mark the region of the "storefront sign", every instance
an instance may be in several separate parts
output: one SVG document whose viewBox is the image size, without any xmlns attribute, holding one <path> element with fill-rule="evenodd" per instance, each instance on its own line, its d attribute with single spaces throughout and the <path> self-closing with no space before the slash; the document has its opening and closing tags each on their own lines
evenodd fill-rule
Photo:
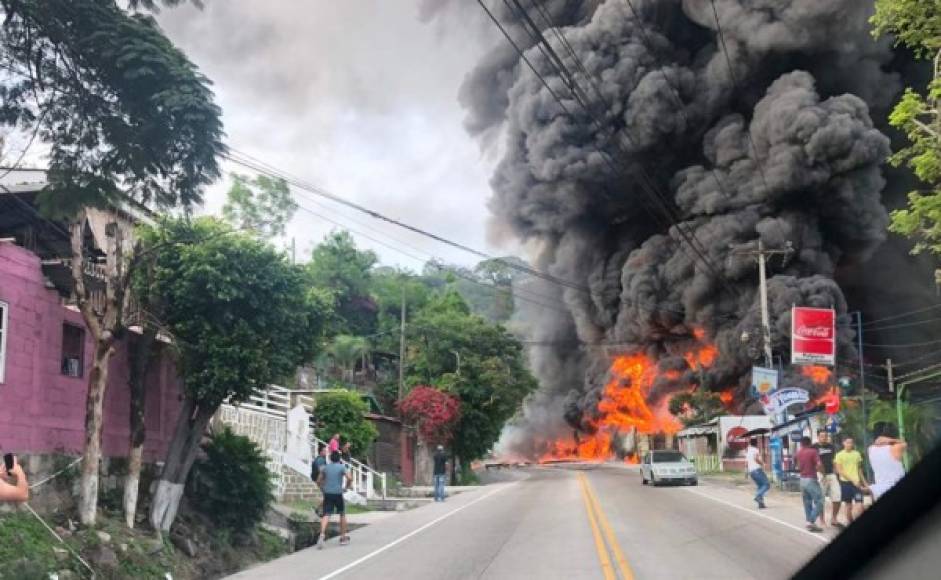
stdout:
<svg viewBox="0 0 941 580">
<path fill-rule="evenodd" d="M 791 348 L 793 364 L 811 364 L 834 365 L 836 344 L 835 339 L 835 311 L 831 309 L 792 307 L 792 335 Z"/>
<path fill-rule="evenodd" d="M 778 385 L 778 370 L 770 369 L 759 367 L 753 367 L 752 374 L 752 382 L 751 387 L 753 396 L 759 398 L 764 395 L 767 395 L 776 390 Z"/>
<path fill-rule="evenodd" d="M 760 397 L 759 398 L 766 414 L 772 415 L 785 410 L 791 405 L 801 403 L 807 403 L 810 397 L 807 390 L 796 388 L 785 388 Z"/>
</svg>

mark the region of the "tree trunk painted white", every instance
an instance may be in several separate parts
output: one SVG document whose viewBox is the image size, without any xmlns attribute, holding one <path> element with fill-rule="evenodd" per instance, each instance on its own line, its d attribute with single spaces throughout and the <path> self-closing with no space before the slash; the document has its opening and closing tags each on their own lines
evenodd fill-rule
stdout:
<svg viewBox="0 0 941 580">
<path fill-rule="evenodd" d="M 132 529 L 134 528 L 139 491 L 139 486 L 143 452 L 143 445 L 132 447 L 128 459 L 128 472 L 125 483 L 124 496 L 124 508 L 126 525 Z"/>
<path fill-rule="evenodd" d="M 89 383 L 86 404 L 85 433 L 85 445 L 83 457 L 83 466 L 80 485 L 79 518 L 83 525 L 93 526 L 96 521 L 99 481 L 99 466 L 101 455 L 101 435 L 103 416 L 103 400 L 107 385 L 108 365 L 114 348 L 108 342 L 99 340 L 95 350 L 93 366 L 89 375 Z"/>
<path fill-rule="evenodd" d="M 132 529 L 135 524 L 143 450 L 146 436 L 145 419 L 146 387 L 146 378 L 153 359 L 152 352 L 156 339 L 157 330 L 151 325 L 144 323 L 144 328 L 141 336 L 130 350 L 130 372 L 129 381 L 130 403 L 129 423 L 130 433 L 128 464 L 123 503 L 126 525 Z"/>
<path fill-rule="evenodd" d="M 184 398 L 177 425 L 170 446 L 162 474 L 151 507 L 150 520 L 155 530 L 168 532 L 175 519 L 187 477 L 196 458 L 201 440 L 212 417 L 218 407 L 201 407 L 190 396 Z"/>
</svg>

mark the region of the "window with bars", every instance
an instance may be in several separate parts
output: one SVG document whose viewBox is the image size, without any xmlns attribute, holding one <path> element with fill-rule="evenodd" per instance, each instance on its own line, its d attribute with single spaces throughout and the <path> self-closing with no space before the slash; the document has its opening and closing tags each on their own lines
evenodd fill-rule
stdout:
<svg viewBox="0 0 941 580">
<path fill-rule="evenodd" d="M 64 323 L 62 329 L 62 374 L 71 377 L 82 377 L 83 375 L 85 332 L 83 328 L 68 323 Z"/>
</svg>

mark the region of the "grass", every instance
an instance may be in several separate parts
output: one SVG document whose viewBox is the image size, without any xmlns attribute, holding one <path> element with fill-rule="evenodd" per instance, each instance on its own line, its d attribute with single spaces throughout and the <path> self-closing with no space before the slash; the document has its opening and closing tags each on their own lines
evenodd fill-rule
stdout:
<svg viewBox="0 0 941 580">
<path fill-rule="evenodd" d="M 14 578 L 28 580 L 32 578 L 48 578 L 46 571 L 70 568 L 68 562 L 59 564 L 56 559 L 53 549 L 54 540 L 46 529 L 29 513 L 14 513 L 0 516 L 0 561 L 6 564 L 0 568 L 0 578 Z"/>
<path fill-rule="evenodd" d="M 101 512 L 96 529 L 81 529 L 65 539 L 68 546 L 88 560 L 88 554 L 102 544 L 97 532 L 103 531 L 112 536 L 108 546 L 117 555 L 117 566 L 110 569 L 96 569 L 96 577 L 103 580 L 125 578 L 164 580 L 168 572 L 177 580 L 205 578 L 207 567 L 219 576 L 241 569 L 259 561 L 266 561 L 284 555 L 290 551 L 285 541 L 275 534 L 263 529 L 256 530 L 251 545 L 236 545 L 232 535 L 221 529 L 200 529 L 200 553 L 198 559 L 191 559 L 173 546 L 168 537 L 164 537 L 162 548 L 158 547 L 152 533 L 140 530 L 128 530 L 120 519 Z M 61 561 L 57 559 L 55 549 L 63 546 L 29 512 L 0 513 L 0 580 L 48 580 L 50 574 L 62 570 L 71 570 L 77 578 L 88 578 L 88 572 L 71 554 Z M 66 523 L 63 515 L 58 522 L 55 516 L 48 522 L 52 527 Z"/>
</svg>

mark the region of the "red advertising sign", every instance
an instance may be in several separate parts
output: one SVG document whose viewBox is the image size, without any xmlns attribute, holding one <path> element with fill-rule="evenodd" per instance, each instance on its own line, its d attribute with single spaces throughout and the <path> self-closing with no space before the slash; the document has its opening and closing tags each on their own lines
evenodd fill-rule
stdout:
<svg viewBox="0 0 941 580">
<path fill-rule="evenodd" d="M 835 312 L 831 309 L 825 309 L 801 307 L 792 307 L 792 339 L 791 348 L 793 364 L 813 364 L 834 365 L 836 344 L 835 339 Z"/>
</svg>

